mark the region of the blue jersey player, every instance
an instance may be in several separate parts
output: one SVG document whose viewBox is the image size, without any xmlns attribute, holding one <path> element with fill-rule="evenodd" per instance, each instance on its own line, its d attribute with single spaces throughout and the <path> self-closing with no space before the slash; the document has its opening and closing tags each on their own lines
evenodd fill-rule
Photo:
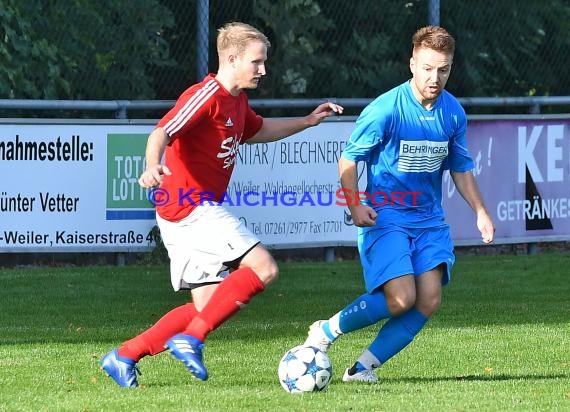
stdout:
<svg viewBox="0 0 570 412">
<path fill-rule="evenodd" d="M 353 365 L 344 372 L 343 381 L 377 382 L 374 370 L 398 353 L 413 340 L 440 305 L 442 286 L 449 282 L 454 261 L 453 246 L 441 203 L 442 172 L 448 169 L 459 192 L 476 214 L 476 222 L 484 243 L 492 242 L 495 229 L 491 218 L 485 207 L 472 172 L 474 165 L 466 146 L 466 114 L 457 100 L 444 89 L 450 74 L 455 46 L 454 38 L 441 27 L 430 26 L 419 29 L 412 37 L 413 51 L 410 60 L 412 79 L 379 96 L 362 111 L 339 162 L 340 182 L 354 222 L 358 228 L 358 246 L 367 291 L 329 319 L 312 323 L 305 344 L 318 347 L 325 351 L 341 335 L 387 319 L 374 340 Z M 366 162 L 367 180 L 366 191 L 358 193 L 357 162 Z"/>
</svg>

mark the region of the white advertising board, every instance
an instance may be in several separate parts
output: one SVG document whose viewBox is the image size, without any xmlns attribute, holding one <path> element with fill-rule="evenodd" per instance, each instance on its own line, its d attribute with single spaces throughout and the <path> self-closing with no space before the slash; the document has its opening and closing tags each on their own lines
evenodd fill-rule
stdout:
<svg viewBox="0 0 570 412">
<path fill-rule="evenodd" d="M 148 208 L 148 200 L 136 183 L 137 175 L 142 170 L 145 139 L 151 129 L 152 125 L 136 125 L 113 123 L 74 123 L 28 123 L 0 124 L 0 171 L 5 178 L 0 189 L 0 252 L 118 251 L 141 251 L 153 246 L 148 235 L 153 224 L 151 220 L 113 218 L 112 212 L 126 208 Z"/>
<path fill-rule="evenodd" d="M 0 188 L 0 252 L 113 252 L 146 251 L 155 247 L 150 231 L 155 225 L 152 191 L 140 188 L 137 181 L 144 167 L 144 153 L 147 137 L 156 122 L 108 120 L 104 121 L 10 120 L 0 121 L 0 172 L 3 178 Z M 354 120 L 332 118 L 315 127 L 275 143 L 240 146 L 232 179 L 222 203 L 270 248 L 284 248 L 336 246 L 355 246 L 357 229 L 352 225 L 345 199 L 339 195 L 338 159 L 354 126 Z M 477 119 L 470 122 L 468 142 L 477 165 L 475 171 L 481 190 L 497 227 L 497 243 L 569 240 L 570 236 L 568 222 L 569 210 L 567 157 L 570 142 L 568 117 L 541 119 L 522 116 L 510 119 Z M 474 214 L 459 195 L 445 173 L 443 201 L 454 240 L 461 245 L 480 244 Z M 364 190 L 365 178 L 360 167 L 360 190 Z"/>
<path fill-rule="evenodd" d="M 279 248 L 317 246 L 353 245 L 356 241 L 356 228 L 351 224 L 345 200 L 336 194 L 340 186 L 338 175 L 338 160 L 353 127 L 353 122 L 331 120 L 286 139 L 269 144 L 241 145 L 233 177 L 227 191 L 227 208 L 246 223 L 249 229 L 261 239 L 265 245 Z"/>
<path fill-rule="evenodd" d="M 0 171 L 4 177 L 0 192 L 0 252 L 121 252 L 150 250 L 154 245 L 150 232 L 155 223 L 153 206 L 149 200 L 149 192 L 139 187 L 137 180 L 144 167 L 144 151 L 147 137 L 155 122 L 115 121 L 68 122 L 35 120 L 34 122 L 18 121 L 0 123 Z M 356 230 L 346 219 L 346 207 L 337 205 L 336 191 L 339 187 L 337 161 L 354 123 L 334 119 L 277 143 L 241 146 L 224 205 L 241 219 L 266 245 L 277 248 L 355 244 Z"/>
</svg>

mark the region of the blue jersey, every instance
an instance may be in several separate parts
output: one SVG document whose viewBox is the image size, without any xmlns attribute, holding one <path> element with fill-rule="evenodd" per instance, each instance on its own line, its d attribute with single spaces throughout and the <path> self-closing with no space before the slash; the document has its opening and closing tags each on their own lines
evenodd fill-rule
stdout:
<svg viewBox="0 0 570 412">
<path fill-rule="evenodd" d="M 367 175 L 367 203 L 378 212 L 377 226 L 397 225 L 412 228 L 424 228 L 444 224 L 444 214 L 442 206 L 442 176 L 444 170 L 463 172 L 473 169 L 474 164 L 466 145 L 466 132 L 467 120 L 465 112 L 456 98 L 444 90 L 437 99 L 431 110 L 426 110 L 415 98 L 409 81 L 379 96 L 362 111 L 342 155 L 346 159 L 357 162 L 365 160 Z"/>
</svg>

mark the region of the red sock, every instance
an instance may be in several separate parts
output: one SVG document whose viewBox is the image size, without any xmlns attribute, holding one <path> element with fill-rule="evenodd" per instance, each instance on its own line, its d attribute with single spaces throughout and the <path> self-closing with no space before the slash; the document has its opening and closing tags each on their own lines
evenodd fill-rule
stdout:
<svg viewBox="0 0 570 412">
<path fill-rule="evenodd" d="M 197 313 L 193 303 L 189 303 L 175 308 L 168 312 L 151 327 L 135 337 L 129 340 L 124 342 L 118 350 L 119 356 L 130 358 L 137 362 L 143 357 L 147 355 L 155 355 L 165 350 L 164 345 L 167 340 L 174 335 L 181 332 L 186 328 Z"/>
<path fill-rule="evenodd" d="M 265 286 L 253 270 L 249 268 L 243 267 L 233 272 L 221 282 L 203 309 L 190 323 L 183 333 L 191 335 L 203 342 L 210 331 L 214 330 L 233 315 L 242 307 L 248 303 L 253 296 L 264 290 Z"/>
</svg>

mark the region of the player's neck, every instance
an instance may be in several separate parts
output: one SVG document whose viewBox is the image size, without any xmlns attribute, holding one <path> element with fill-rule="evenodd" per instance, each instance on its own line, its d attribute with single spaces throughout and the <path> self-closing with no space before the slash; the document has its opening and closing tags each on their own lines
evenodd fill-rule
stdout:
<svg viewBox="0 0 570 412">
<path fill-rule="evenodd" d="M 418 99 L 419 102 L 422 107 L 427 111 L 431 111 L 433 108 L 435 104 L 436 99 L 432 99 L 428 100 L 424 99 L 422 100 Z"/>
<path fill-rule="evenodd" d="M 236 96 L 240 93 L 241 89 L 238 86 L 234 79 L 233 75 L 230 75 L 221 69 L 216 75 L 215 78 L 231 95 Z"/>
<path fill-rule="evenodd" d="M 411 87 L 413 95 L 418 102 L 425 110 L 430 111 L 432 110 L 434 106 L 437 99 L 428 99 L 424 98 L 420 92 L 412 85 L 412 87 Z"/>
</svg>

